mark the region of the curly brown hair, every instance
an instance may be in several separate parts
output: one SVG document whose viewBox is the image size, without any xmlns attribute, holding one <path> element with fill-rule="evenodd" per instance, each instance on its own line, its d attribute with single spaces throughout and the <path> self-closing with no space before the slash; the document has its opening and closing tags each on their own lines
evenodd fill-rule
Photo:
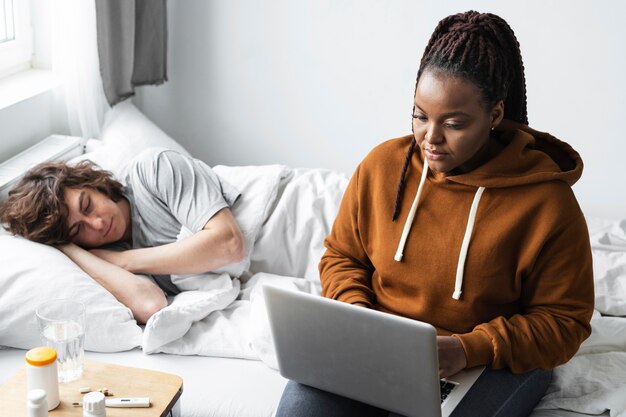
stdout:
<svg viewBox="0 0 626 417">
<path fill-rule="evenodd" d="M 4 228 L 13 233 L 34 241 L 46 244 L 55 245 L 71 242 L 67 223 L 68 209 L 64 199 L 66 188 L 89 188 L 102 193 L 117 203 L 123 196 L 123 187 L 121 183 L 114 179 L 112 174 L 108 171 L 100 169 L 96 164 L 88 160 L 84 160 L 75 165 L 69 165 L 63 162 L 50 162 L 42 163 L 29 170 L 20 181 L 9 193 L 7 201 L 0 205 L 0 222 L 5 223 Z"/>
</svg>

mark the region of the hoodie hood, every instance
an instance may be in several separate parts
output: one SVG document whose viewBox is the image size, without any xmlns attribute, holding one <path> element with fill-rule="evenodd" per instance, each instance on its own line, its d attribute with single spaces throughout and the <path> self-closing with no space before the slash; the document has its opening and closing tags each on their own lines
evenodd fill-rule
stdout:
<svg viewBox="0 0 626 417">
<path fill-rule="evenodd" d="M 583 169 L 583 163 L 579 154 L 568 144 L 547 133 L 534 130 L 526 125 L 508 120 L 503 120 L 499 126 L 493 132 L 495 139 L 502 143 L 504 147 L 499 154 L 481 166 L 467 173 L 459 175 L 446 176 L 447 180 L 457 183 L 475 187 L 500 188 L 531 184 L 558 180 L 565 182 L 571 186 L 581 177 Z"/>
</svg>

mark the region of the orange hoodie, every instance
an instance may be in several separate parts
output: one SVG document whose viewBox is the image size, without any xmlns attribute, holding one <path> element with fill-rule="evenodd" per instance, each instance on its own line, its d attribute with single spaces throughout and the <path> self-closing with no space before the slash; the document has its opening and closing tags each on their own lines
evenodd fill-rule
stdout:
<svg viewBox="0 0 626 417">
<path fill-rule="evenodd" d="M 549 135 L 510 121 L 503 121 L 493 135 L 504 147 L 495 157 L 473 171 L 459 175 L 434 174 L 424 169 L 423 155 L 417 149 L 409 166 L 400 214 L 395 222 L 391 220 L 400 170 L 412 136 L 387 141 L 376 147 L 357 168 L 344 195 L 334 226 L 325 243 L 327 249 L 319 265 L 324 296 L 350 303 L 363 302 L 379 310 L 431 323 L 440 333 L 459 337 L 466 352 L 467 366 L 487 365 L 496 369 L 508 367 L 514 372 L 524 372 L 538 368 L 550 369 L 567 361 L 589 335 L 594 300 L 591 251 L 586 223 L 571 188 L 582 174 L 582 159 L 570 146 Z M 420 187 L 418 202 L 413 204 Z"/>
</svg>

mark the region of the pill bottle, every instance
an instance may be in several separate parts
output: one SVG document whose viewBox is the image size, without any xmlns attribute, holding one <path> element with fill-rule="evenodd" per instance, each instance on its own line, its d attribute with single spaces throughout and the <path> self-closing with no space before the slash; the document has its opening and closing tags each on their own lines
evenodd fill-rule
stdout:
<svg viewBox="0 0 626 417">
<path fill-rule="evenodd" d="M 46 346 L 31 349 L 25 354 L 26 369 L 27 392 L 34 389 L 42 389 L 46 392 L 48 407 L 48 411 L 57 407 L 60 403 L 58 382 L 57 359 L 56 349 Z"/>
<path fill-rule="evenodd" d="M 27 400 L 27 417 L 48 417 L 48 408 L 46 396 L 46 392 L 42 389 L 33 389 L 28 391 Z"/>
<path fill-rule="evenodd" d="M 103 393 L 94 391 L 87 394 L 83 397 L 83 417 L 106 417 L 105 401 L 105 397 Z"/>
</svg>

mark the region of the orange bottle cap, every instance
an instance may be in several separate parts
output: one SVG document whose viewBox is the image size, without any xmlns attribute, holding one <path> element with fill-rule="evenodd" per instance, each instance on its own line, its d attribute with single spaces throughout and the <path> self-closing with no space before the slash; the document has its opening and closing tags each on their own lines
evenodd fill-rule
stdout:
<svg viewBox="0 0 626 417">
<path fill-rule="evenodd" d="M 25 358 L 26 362 L 34 366 L 44 366 L 53 363 L 57 358 L 57 354 L 55 348 L 44 346 L 31 349 L 26 353 Z"/>
</svg>

